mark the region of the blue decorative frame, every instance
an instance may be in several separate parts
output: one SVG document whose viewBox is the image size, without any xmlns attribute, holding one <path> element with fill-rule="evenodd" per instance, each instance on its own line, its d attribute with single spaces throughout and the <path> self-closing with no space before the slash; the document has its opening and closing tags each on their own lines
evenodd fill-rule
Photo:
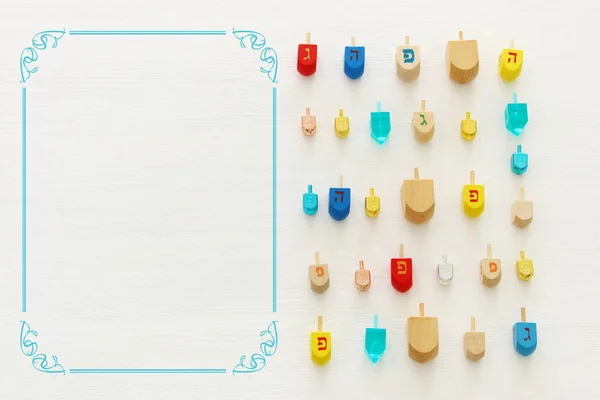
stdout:
<svg viewBox="0 0 600 400">
<path fill-rule="evenodd" d="M 24 85 L 21 89 L 22 95 L 22 253 L 22 298 L 21 312 L 27 313 L 27 234 L 26 179 L 27 153 L 26 149 L 27 139 L 27 89 Z M 25 321 L 20 321 L 20 347 L 23 354 L 31 359 L 32 366 L 40 372 L 66 375 L 67 371 L 59 362 L 57 356 L 53 355 L 49 357 L 44 353 L 40 353 L 38 344 L 32 339 L 39 334 Z M 264 338 L 259 347 L 261 353 L 253 353 L 249 358 L 243 354 L 238 363 L 232 370 L 232 375 L 253 373 L 264 369 L 267 359 L 276 353 L 279 343 L 277 327 L 278 321 L 273 321 L 259 335 Z M 66 32 L 65 28 L 61 30 L 49 30 L 40 32 L 32 37 L 32 45 L 22 51 L 20 57 L 20 83 L 25 84 L 38 70 L 38 66 L 32 66 L 39 58 L 38 52 L 47 49 L 50 42 L 52 48 L 56 48 Z M 247 30 L 237 30 L 233 28 L 232 33 L 242 48 L 246 48 L 248 44 L 252 50 L 260 50 L 259 58 L 266 65 L 260 67 L 260 72 L 264 73 L 273 84 L 277 83 L 278 63 L 278 55 L 272 47 L 266 47 L 266 37 L 259 32 Z M 272 203 L 273 213 L 272 240 L 272 313 L 277 311 L 277 297 L 276 284 L 277 280 L 276 187 L 276 175 L 277 89 L 274 85 L 272 91 L 272 188 L 273 192 Z M 68 370 L 69 374 L 225 374 L 227 369 L 121 369 L 76 368 Z M 67 33 L 71 36 L 81 35 L 122 36 L 126 35 L 145 36 L 165 35 L 176 36 L 187 35 L 220 36 L 226 35 L 226 31 L 110 31 L 106 30 L 94 31 L 71 30 Z"/>
</svg>

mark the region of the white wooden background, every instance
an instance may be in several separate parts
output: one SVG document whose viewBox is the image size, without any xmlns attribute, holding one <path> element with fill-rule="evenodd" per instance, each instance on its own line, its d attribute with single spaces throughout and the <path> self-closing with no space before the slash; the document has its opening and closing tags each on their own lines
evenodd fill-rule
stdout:
<svg viewBox="0 0 600 400">
<path fill-rule="evenodd" d="M 518 1 L 323 2 L 239 1 L 214 2 L 168 1 L 28 1 L 3 3 L 1 11 L 0 122 L 0 399 L 242 399 L 396 399 L 508 399 L 592 399 L 600 396 L 593 372 L 600 362 L 599 262 L 599 105 L 596 42 L 600 5 L 590 0 Z M 41 52 L 37 72 L 28 82 L 28 312 L 21 313 L 21 89 L 17 60 L 36 32 L 55 29 L 228 30 L 224 37 L 64 37 L 57 48 Z M 279 55 L 278 94 L 278 312 L 271 313 L 271 86 L 254 51 L 240 48 L 231 28 L 261 31 Z M 68 368 L 227 368 L 227 375 L 48 375 L 36 371 L 17 345 L 21 319 L 38 331 L 37 344 Z M 399 196 L 401 181 L 411 176 L 413 166 L 436 181 L 436 215 L 426 226 L 412 226 L 402 218 Z M 406 317 L 418 313 L 418 302 L 425 302 L 426 313 L 440 317 L 440 354 L 434 362 L 421 366 L 407 357 Z M 460 30 L 479 41 L 480 75 L 471 85 L 457 87 L 445 76 L 445 45 Z M 240 356 L 258 350 L 260 333 L 273 319 L 279 320 L 279 349 L 260 373 L 232 377 L 231 373 Z M 394 51 L 407 34 L 422 48 L 422 74 L 415 84 L 404 84 L 395 77 Z M 415 286 L 406 296 L 394 292 L 388 281 L 388 264 L 402 241 L 415 264 Z M 539 345 L 533 357 L 521 358 L 512 349 L 510 328 L 526 305 L 529 319 L 538 323 Z M 460 211 L 460 191 L 472 168 L 486 188 L 486 211 L 480 219 L 469 222 Z M 322 369 L 310 362 L 308 337 L 320 313 L 333 336 L 333 360 Z M 511 39 L 526 52 L 523 73 L 515 84 L 504 84 L 496 74 L 497 56 Z M 336 184 L 339 173 L 352 191 L 353 211 L 344 223 L 334 223 L 326 213 L 327 188 Z M 502 113 L 514 90 L 530 107 L 530 122 L 519 142 L 504 129 Z M 376 312 L 388 333 L 388 350 L 378 364 L 372 365 L 364 351 L 364 331 Z M 409 119 L 423 97 L 436 115 L 436 136 L 424 146 L 414 141 Z M 367 49 L 366 74 L 357 82 L 342 75 L 342 51 L 352 35 Z M 468 363 L 462 352 L 462 337 L 473 315 L 487 336 L 487 354 L 480 363 Z M 535 203 L 535 220 L 528 230 L 518 231 L 510 224 L 510 206 L 522 183 Z M 489 242 L 503 262 L 505 274 L 498 288 L 487 290 L 479 282 L 478 265 Z M 308 80 L 295 71 L 297 45 L 308 30 L 319 47 L 318 72 Z M 307 281 L 307 267 L 317 249 L 332 271 L 331 288 L 323 297 L 312 294 Z M 393 117 L 389 142 L 379 148 L 369 137 L 369 115 L 379 99 Z M 518 281 L 512 268 L 521 248 L 535 261 L 536 274 L 528 284 Z M 438 287 L 433 270 L 444 252 L 455 265 L 456 278 L 449 287 Z M 372 271 L 373 285 L 368 294 L 359 294 L 353 286 L 353 272 L 361 258 Z M 520 178 L 510 172 L 509 159 L 518 142 L 530 156 L 530 170 Z M 309 183 L 321 195 L 321 210 L 311 219 L 302 213 L 301 196 Z M 479 123 L 479 134 L 472 144 L 459 139 L 459 123 L 467 109 Z M 360 203 L 372 185 L 382 200 L 381 216 L 369 221 Z M 308 140 L 299 131 L 300 116 L 308 105 L 318 117 L 319 132 Z M 341 107 L 350 118 L 351 135 L 342 142 L 333 135 L 333 119 Z"/>
</svg>

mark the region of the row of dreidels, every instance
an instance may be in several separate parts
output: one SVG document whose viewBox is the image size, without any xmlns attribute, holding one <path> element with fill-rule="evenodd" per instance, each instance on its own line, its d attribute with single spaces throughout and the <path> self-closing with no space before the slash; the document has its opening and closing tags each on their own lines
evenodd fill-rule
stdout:
<svg viewBox="0 0 600 400">
<path fill-rule="evenodd" d="M 420 179 L 418 169 L 414 168 L 414 179 L 405 179 L 401 187 L 401 199 L 403 216 L 410 221 L 418 224 L 426 222 L 433 217 L 435 209 L 434 183 L 432 179 Z M 470 171 L 470 184 L 462 186 L 462 210 L 468 217 L 477 218 L 483 213 L 485 206 L 485 196 L 484 185 L 476 185 L 474 171 Z M 339 187 L 329 188 L 328 211 L 330 216 L 337 221 L 342 221 L 349 215 L 351 206 L 351 189 L 343 187 L 343 180 L 340 175 Z M 525 200 L 524 187 L 520 189 L 520 198 L 514 201 L 511 207 L 512 220 L 513 224 L 521 228 L 528 226 L 533 221 L 533 201 Z M 311 216 L 317 214 L 319 207 L 319 195 L 313 191 L 312 185 L 308 185 L 308 191 L 302 195 L 304 213 Z M 381 204 L 381 198 L 375 195 L 374 188 L 370 188 L 369 196 L 365 196 L 364 205 L 365 212 L 368 217 L 375 218 L 380 214 Z"/>
<path fill-rule="evenodd" d="M 424 316 L 424 303 L 419 304 L 420 309 L 419 316 L 409 317 L 407 323 L 408 355 L 413 360 L 422 363 L 431 361 L 437 357 L 439 350 L 439 340 L 438 317 Z M 512 329 L 513 333 L 513 346 L 517 353 L 523 356 L 530 356 L 537 349 L 537 325 L 533 322 L 527 322 L 525 308 L 521 308 L 521 321 L 514 324 Z M 311 355 L 314 363 L 318 365 L 324 365 L 330 361 L 332 354 L 332 332 L 323 331 L 322 316 L 318 316 L 318 322 L 317 331 L 311 333 L 310 338 Z M 365 328 L 365 350 L 372 362 L 376 363 L 384 354 L 387 347 L 387 330 L 379 327 L 377 314 L 375 315 L 373 327 Z M 475 318 L 471 317 L 471 330 L 465 333 L 463 337 L 464 354 L 470 361 L 478 361 L 484 357 L 486 349 L 485 340 L 485 332 L 476 332 Z"/>
</svg>

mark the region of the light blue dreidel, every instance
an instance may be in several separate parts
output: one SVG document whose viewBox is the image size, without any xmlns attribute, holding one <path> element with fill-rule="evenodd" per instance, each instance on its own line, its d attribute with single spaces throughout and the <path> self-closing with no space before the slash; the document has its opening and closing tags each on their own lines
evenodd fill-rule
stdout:
<svg viewBox="0 0 600 400">
<path fill-rule="evenodd" d="M 350 210 L 351 198 L 351 192 L 350 188 L 342 188 L 343 181 L 343 177 L 344 176 L 340 175 L 338 188 L 333 188 L 333 187 L 329 189 L 329 213 L 332 218 L 337 221 L 341 221 L 345 219 L 349 214 Z"/>
<path fill-rule="evenodd" d="M 513 103 L 508 103 L 505 112 L 505 125 L 508 130 L 515 135 L 518 136 L 521 134 L 524 128 L 528 121 L 528 112 L 527 103 L 518 103 L 516 93 L 513 93 Z"/>
<path fill-rule="evenodd" d="M 363 75 L 365 66 L 365 46 L 355 46 L 355 39 L 354 35 L 351 39 L 351 46 L 346 46 L 344 56 L 344 72 L 349 78 L 354 79 L 358 79 Z"/>
<path fill-rule="evenodd" d="M 528 153 L 522 153 L 522 146 L 518 144 L 517 148 L 517 152 L 512 154 L 511 161 L 511 166 L 512 172 L 518 175 L 522 175 L 523 173 L 527 171 L 528 165 Z"/>
<path fill-rule="evenodd" d="M 312 185 L 308 185 L 308 192 L 303 194 L 303 208 L 304 212 L 308 215 L 313 215 L 317 213 L 318 209 L 318 194 L 314 193 L 313 194 Z"/>
<path fill-rule="evenodd" d="M 514 323 L 513 330 L 513 344 L 516 351 L 523 356 L 529 356 L 536 350 L 537 344 L 537 330 L 536 323 L 530 322 L 526 322 L 526 311 L 523 306 L 521 309 L 521 322 Z"/>
<path fill-rule="evenodd" d="M 381 358 L 386 349 L 386 329 L 378 328 L 378 317 L 376 314 L 374 317 L 374 328 L 366 328 L 365 341 L 365 348 L 368 355 L 372 362 L 375 363 Z"/>
<path fill-rule="evenodd" d="M 371 112 L 371 136 L 377 143 L 382 144 L 387 140 L 391 129 L 390 112 L 381 112 L 381 102 L 377 101 L 377 112 Z"/>
</svg>

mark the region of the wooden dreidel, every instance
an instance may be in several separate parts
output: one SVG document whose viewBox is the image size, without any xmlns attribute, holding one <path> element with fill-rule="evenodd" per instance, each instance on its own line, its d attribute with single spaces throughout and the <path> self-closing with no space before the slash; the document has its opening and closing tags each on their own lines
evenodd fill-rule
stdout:
<svg viewBox="0 0 600 400">
<path fill-rule="evenodd" d="M 341 108 L 339 111 L 339 116 L 334 119 L 334 128 L 336 136 L 340 138 L 345 138 L 348 136 L 349 132 L 349 119 L 348 117 L 343 115 L 343 111 Z"/>
<path fill-rule="evenodd" d="M 302 133 L 306 136 L 313 136 L 316 132 L 317 128 L 316 121 L 316 116 L 310 114 L 310 108 L 306 107 L 306 114 L 302 116 L 301 117 L 301 125 Z"/>
<path fill-rule="evenodd" d="M 394 288 L 401 293 L 405 293 L 410 290 L 413 284 L 413 277 L 412 258 L 404 258 L 404 245 L 400 243 L 399 252 L 399 258 L 392 258 L 390 265 L 391 283 Z"/>
<path fill-rule="evenodd" d="M 537 344 L 537 328 L 536 323 L 530 322 L 526 322 L 526 310 L 523 306 L 521 309 L 521 322 L 514 323 L 513 330 L 513 344 L 516 351 L 523 356 L 529 356 L 536 350 Z"/>
<path fill-rule="evenodd" d="M 517 152 L 513 153 L 511 157 L 511 168 L 512 172 L 518 175 L 521 175 L 528 170 L 528 154 L 522 152 L 522 146 L 518 144 L 517 148 Z"/>
<path fill-rule="evenodd" d="M 514 201 L 511 207 L 512 221 L 514 225 L 520 228 L 524 228 L 528 226 L 532 221 L 533 217 L 533 202 L 525 199 L 524 187 L 521 185 L 520 192 L 520 197 L 518 200 Z"/>
<path fill-rule="evenodd" d="M 365 46 L 355 46 L 355 38 L 356 37 L 352 36 L 351 41 L 351 46 L 346 46 L 344 54 L 344 72 L 349 78 L 354 79 L 358 79 L 363 75 L 365 66 Z"/>
<path fill-rule="evenodd" d="M 525 258 L 524 251 L 520 250 L 520 259 L 515 263 L 517 275 L 520 280 L 527 281 L 533 277 L 534 273 L 534 268 L 532 260 Z"/>
<path fill-rule="evenodd" d="M 452 40 L 447 42 L 446 57 L 447 73 L 451 79 L 458 83 L 462 84 L 467 83 L 473 80 L 477 77 L 479 70 L 479 58 L 477 40 L 463 40 L 463 32 L 459 30 L 459 40 Z"/>
<path fill-rule="evenodd" d="M 475 185 L 475 172 L 470 170 L 470 182 L 468 185 L 464 185 L 462 191 L 462 207 L 465 214 L 470 217 L 475 218 L 481 215 L 484 210 L 485 200 L 484 185 Z"/>
<path fill-rule="evenodd" d="M 388 139 L 391 128 L 390 116 L 390 112 L 381 112 L 381 102 L 377 101 L 377 112 L 371 112 L 371 136 L 377 143 L 382 144 Z"/>
<path fill-rule="evenodd" d="M 506 48 L 501 51 L 498 62 L 498 70 L 500 75 L 502 79 L 508 82 L 516 79 L 520 75 L 522 67 L 523 59 L 523 50 L 519 50 L 514 48 L 514 42 L 512 39 L 510 43 L 510 48 Z"/>
<path fill-rule="evenodd" d="M 471 120 L 470 112 L 466 111 L 466 119 L 461 121 L 461 135 L 464 140 L 470 141 L 474 139 L 476 135 L 477 131 L 477 121 L 472 119 Z"/>
<path fill-rule="evenodd" d="M 423 363 L 433 360 L 438 355 L 439 347 L 439 340 L 438 321 L 437 317 L 424 317 L 424 303 L 419 303 L 419 317 L 409 317 L 407 330 L 408 338 L 408 351 L 409 357 L 415 361 Z"/>
<path fill-rule="evenodd" d="M 316 72 L 317 62 L 317 44 L 310 44 L 310 33 L 306 33 L 306 43 L 298 45 L 297 68 L 299 73 L 305 76 L 310 76 Z"/>
<path fill-rule="evenodd" d="M 365 211 L 367 216 L 374 218 L 378 216 L 380 211 L 380 196 L 375 196 L 374 192 L 374 188 L 370 188 L 369 196 L 365 197 Z"/>
<path fill-rule="evenodd" d="M 485 354 L 485 332 L 475 332 L 475 318 L 471 316 L 471 331 L 464 334 L 463 338 L 463 342 L 464 350 L 466 358 L 472 361 L 479 361 Z"/>
<path fill-rule="evenodd" d="M 376 363 L 381 357 L 385 351 L 386 347 L 387 336 L 386 329 L 378 328 L 378 317 L 376 314 L 374 317 L 374 324 L 373 328 L 366 328 L 365 337 L 365 349 L 369 357 L 373 363 Z"/>
<path fill-rule="evenodd" d="M 303 194 L 303 211 L 308 215 L 313 215 L 317 213 L 318 209 L 318 193 L 313 193 L 313 189 L 312 185 L 308 185 L 308 191 Z"/>
<path fill-rule="evenodd" d="M 343 181 L 343 177 L 344 176 L 340 175 L 339 182 L 340 187 L 336 188 L 329 188 L 329 213 L 332 218 L 337 221 L 341 221 L 345 219 L 349 214 L 350 210 L 351 198 L 351 189 L 342 187 Z"/>
<path fill-rule="evenodd" d="M 410 36 L 405 36 L 405 46 L 397 46 L 396 53 L 397 76 L 404 81 L 412 81 L 419 77 L 420 73 L 420 65 L 421 61 L 420 56 L 420 46 L 410 46 Z"/>
<path fill-rule="evenodd" d="M 331 355 L 331 332 L 322 332 L 322 316 L 318 316 L 318 329 L 316 332 L 312 332 L 310 337 L 311 347 L 311 354 L 313 362 L 318 365 L 323 365 L 330 361 Z"/>
<path fill-rule="evenodd" d="M 413 128 L 414 133 L 417 140 L 421 142 L 427 142 L 431 140 L 434 134 L 434 116 L 433 112 L 426 111 L 426 101 L 421 99 L 421 111 L 414 112 L 412 120 Z"/>
<path fill-rule="evenodd" d="M 480 262 L 480 273 L 483 284 L 487 287 L 493 287 L 497 285 L 501 280 L 501 260 L 496 258 L 492 258 L 492 249 L 491 244 L 487 244 L 487 258 L 482 259 Z"/>
<path fill-rule="evenodd" d="M 355 271 L 355 284 L 358 290 L 362 292 L 366 292 L 371 286 L 371 277 L 370 270 L 364 268 L 364 262 L 361 260 L 359 263 L 359 269 Z"/>
<path fill-rule="evenodd" d="M 405 179 L 401 188 L 401 198 L 403 214 L 405 218 L 414 223 L 423 223 L 431 219 L 434 214 L 435 208 L 434 183 L 432 179 L 419 179 L 419 173 L 418 168 L 414 168 L 414 179 Z"/>
<path fill-rule="evenodd" d="M 453 278 L 453 264 L 447 262 L 447 256 L 442 254 L 442 261 L 437 267 L 437 279 L 440 284 L 445 286 L 449 285 Z"/>
<path fill-rule="evenodd" d="M 517 136 L 521 135 L 528 121 L 528 110 L 527 103 L 518 103 L 516 93 L 513 93 L 513 103 L 508 103 L 505 109 L 505 125 L 507 129 L 512 133 Z"/>
<path fill-rule="evenodd" d="M 329 288 L 330 280 L 328 268 L 328 264 L 320 264 L 319 253 L 318 250 L 315 254 L 315 265 L 309 265 L 309 277 L 311 285 L 311 289 L 315 292 L 320 294 L 325 292 Z"/>
</svg>

